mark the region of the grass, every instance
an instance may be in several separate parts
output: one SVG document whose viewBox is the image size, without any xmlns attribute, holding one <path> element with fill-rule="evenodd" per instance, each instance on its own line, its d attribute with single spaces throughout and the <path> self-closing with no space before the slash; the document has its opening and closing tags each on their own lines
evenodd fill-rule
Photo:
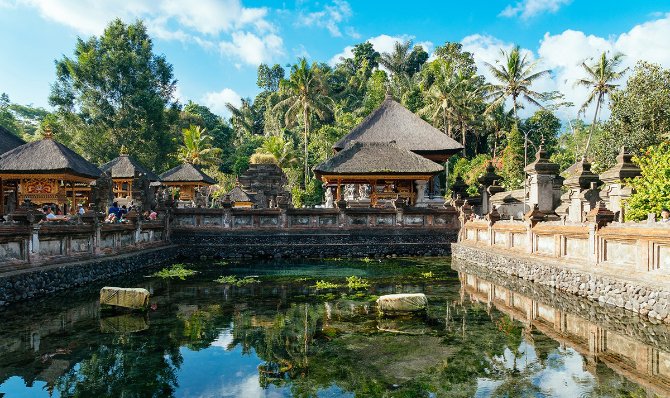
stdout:
<svg viewBox="0 0 670 398">
<path fill-rule="evenodd" d="M 351 276 L 346 278 L 347 283 L 347 287 L 350 289 L 355 289 L 366 288 L 370 286 L 369 282 L 367 280 L 357 276 Z"/>
<path fill-rule="evenodd" d="M 194 275 L 198 272 L 197 271 L 185 268 L 185 264 L 179 263 L 175 264 L 168 268 L 164 268 L 156 273 L 152 274 L 152 276 L 161 278 L 166 279 L 170 279 L 177 278 L 184 281 L 186 277 Z"/>
<path fill-rule="evenodd" d="M 322 280 L 320 280 L 316 282 L 316 284 L 312 287 L 315 287 L 317 290 L 322 289 L 332 289 L 341 287 L 341 285 L 335 283 L 329 282 Z"/>
<path fill-rule="evenodd" d="M 252 277 L 237 278 L 236 276 L 232 275 L 225 276 L 221 276 L 213 281 L 222 284 L 235 285 L 233 286 L 239 287 L 251 284 L 258 283 L 260 281 Z"/>
</svg>

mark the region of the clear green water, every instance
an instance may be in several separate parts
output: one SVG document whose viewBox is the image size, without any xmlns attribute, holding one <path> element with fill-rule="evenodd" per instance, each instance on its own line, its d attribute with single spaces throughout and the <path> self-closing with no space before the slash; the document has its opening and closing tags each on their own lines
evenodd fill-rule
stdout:
<svg viewBox="0 0 670 398">
<path fill-rule="evenodd" d="M 452 270 L 448 259 L 395 259 L 380 261 L 308 261 L 289 263 L 264 263 L 192 264 L 200 273 L 184 280 L 165 280 L 137 275 L 106 283 L 126 287 L 147 287 L 152 293 L 153 309 L 145 315 L 100 314 L 97 303 L 97 285 L 0 310 L 0 397 L 382 397 L 649 397 L 669 386 L 662 375 L 647 377 L 641 386 L 603 361 L 592 364 L 575 348 L 556 341 L 467 294 L 458 273 Z M 424 292 L 429 297 L 429 309 L 425 315 L 406 317 L 378 316 L 374 301 L 379 294 Z M 317 290 L 313 287 L 318 279 L 341 284 L 352 274 L 367 279 L 369 288 Z M 239 287 L 212 282 L 221 275 L 254 276 L 261 282 Z"/>
</svg>

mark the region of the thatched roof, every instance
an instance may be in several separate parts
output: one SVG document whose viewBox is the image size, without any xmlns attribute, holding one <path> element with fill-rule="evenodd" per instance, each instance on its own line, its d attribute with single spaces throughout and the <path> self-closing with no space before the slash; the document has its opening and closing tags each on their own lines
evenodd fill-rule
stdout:
<svg viewBox="0 0 670 398">
<path fill-rule="evenodd" d="M 242 189 L 240 186 L 236 186 L 227 194 L 232 202 L 252 202 L 254 201 L 251 196 L 244 191 Z"/>
<path fill-rule="evenodd" d="M 388 95 L 383 103 L 347 135 L 338 141 L 333 147 L 337 151 L 344 149 L 350 141 L 369 142 L 388 142 L 395 141 L 399 147 L 424 155 L 436 154 L 447 155 L 454 154 L 463 149 L 462 145 L 428 123 L 395 101 Z"/>
<path fill-rule="evenodd" d="M 11 133 L 11 132 L 2 126 L 0 126 L 0 155 L 13 149 L 26 143 L 25 141 Z"/>
<path fill-rule="evenodd" d="M 316 174 L 342 174 L 346 175 L 359 174 L 434 174 L 443 171 L 442 166 L 394 143 L 368 142 L 354 142 L 330 159 L 322 163 L 315 168 Z"/>
<path fill-rule="evenodd" d="M 81 177 L 95 179 L 101 175 L 102 171 L 81 156 L 65 146 L 49 137 L 19 146 L 3 154 L 0 158 L 0 173 L 13 174 L 69 174 Z"/>
<path fill-rule="evenodd" d="M 160 180 L 164 182 L 176 182 L 174 183 L 183 182 L 181 183 L 189 182 L 200 183 L 212 185 L 216 183 L 214 179 L 203 172 L 197 167 L 189 163 L 184 163 L 167 171 L 160 175 Z"/>
<path fill-rule="evenodd" d="M 110 171 L 112 178 L 134 178 L 136 173 L 142 173 L 146 175 L 149 181 L 154 182 L 159 180 L 159 176 L 152 171 L 148 169 L 138 161 L 126 154 L 121 154 L 120 156 L 101 166 L 100 169 L 105 172 Z"/>
</svg>

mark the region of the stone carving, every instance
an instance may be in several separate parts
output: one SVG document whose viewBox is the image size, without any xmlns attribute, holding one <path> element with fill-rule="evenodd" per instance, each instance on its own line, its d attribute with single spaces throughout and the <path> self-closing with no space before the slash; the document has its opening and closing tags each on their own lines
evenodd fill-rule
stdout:
<svg viewBox="0 0 670 398">
<path fill-rule="evenodd" d="M 344 195 L 344 199 L 348 201 L 351 201 L 355 199 L 355 193 L 356 187 L 355 189 L 355 184 L 346 184 L 345 186 Z"/>
<path fill-rule="evenodd" d="M 359 199 L 364 199 L 362 200 L 369 199 L 371 189 L 370 185 L 366 184 L 360 184 L 359 187 L 358 191 Z"/>
<path fill-rule="evenodd" d="M 103 173 L 95 182 L 91 184 L 91 194 L 93 209 L 96 211 L 105 211 L 108 206 L 113 202 L 113 192 L 112 190 L 113 184 L 110 173 Z"/>
<path fill-rule="evenodd" d="M 334 199 L 332 189 L 328 187 L 326 187 L 325 192 L 325 208 L 333 208 L 334 206 Z"/>
</svg>

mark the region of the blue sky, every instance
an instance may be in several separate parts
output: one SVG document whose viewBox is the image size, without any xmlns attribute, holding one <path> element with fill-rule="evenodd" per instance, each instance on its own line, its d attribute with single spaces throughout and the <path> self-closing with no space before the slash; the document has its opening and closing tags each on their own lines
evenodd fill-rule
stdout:
<svg viewBox="0 0 670 398">
<path fill-rule="evenodd" d="M 155 51 L 164 54 L 173 65 L 181 102 L 192 100 L 208 105 L 216 112 L 225 114 L 225 102 L 237 103 L 240 98 L 256 95 L 256 67 L 260 62 L 287 64 L 304 55 L 313 60 L 334 62 L 356 43 L 370 40 L 379 51 L 388 51 L 394 41 L 408 38 L 430 50 L 446 41 L 458 41 L 475 54 L 478 65 L 496 60 L 499 49 L 518 44 L 543 66 L 553 70 L 553 75 L 538 83 L 537 90 L 561 90 L 568 99 L 578 104 L 586 95 L 583 89 L 573 88 L 573 81 L 581 75 L 579 64 L 585 59 L 605 51 L 619 51 L 626 54 L 626 66 L 643 59 L 670 67 L 670 0 L 642 1 L 530 0 L 460 1 L 355 1 L 333 0 L 321 1 L 197 0 L 0 0 L 0 92 L 6 92 L 14 102 L 48 107 L 47 100 L 50 85 L 54 79 L 54 60 L 72 52 L 76 38 L 100 34 L 109 20 L 116 17 L 129 21 L 144 19 L 155 42 Z M 563 118 L 575 117 L 576 110 L 575 106 L 560 111 Z"/>
</svg>

